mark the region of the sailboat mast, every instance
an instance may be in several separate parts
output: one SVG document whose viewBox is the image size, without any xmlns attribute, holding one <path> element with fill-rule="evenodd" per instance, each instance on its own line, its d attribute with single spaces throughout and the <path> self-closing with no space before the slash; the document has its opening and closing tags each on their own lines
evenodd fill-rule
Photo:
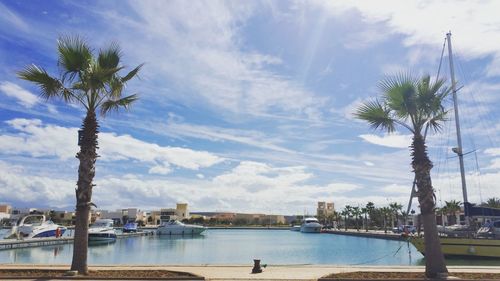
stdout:
<svg viewBox="0 0 500 281">
<path fill-rule="evenodd" d="M 451 32 L 446 34 L 448 43 L 449 61 L 450 69 L 452 93 L 454 106 L 454 110 L 456 130 L 457 138 L 457 148 L 452 150 L 457 154 L 459 158 L 460 170 L 462 187 L 463 197 L 464 203 L 468 202 L 465 176 L 463 156 L 462 147 L 462 143 L 459 118 L 458 107 L 456 84 L 454 69 L 452 49 L 451 36 Z"/>
</svg>

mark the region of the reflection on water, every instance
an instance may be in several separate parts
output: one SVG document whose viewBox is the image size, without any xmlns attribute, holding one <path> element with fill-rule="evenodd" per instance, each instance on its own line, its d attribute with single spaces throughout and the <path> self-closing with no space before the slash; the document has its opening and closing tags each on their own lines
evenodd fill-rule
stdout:
<svg viewBox="0 0 500 281">
<path fill-rule="evenodd" d="M 119 239 L 114 243 L 94 244 L 89 245 L 89 264 L 246 264 L 250 264 L 254 258 L 261 259 L 264 264 L 324 264 L 357 265 L 423 265 L 424 261 L 422 256 L 412 245 L 405 242 L 338 235 L 320 234 L 306 234 L 297 232 L 278 230 L 209 230 L 205 235 L 195 236 L 148 236 Z M 71 244 L 63 245 L 0 251 L 0 263 L 43 263 L 66 264 L 70 263 L 73 249 Z M 454 259 L 448 261 L 449 264 L 500 265 L 500 261 L 496 260 L 482 261 L 473 261 Z"/>
</svg>

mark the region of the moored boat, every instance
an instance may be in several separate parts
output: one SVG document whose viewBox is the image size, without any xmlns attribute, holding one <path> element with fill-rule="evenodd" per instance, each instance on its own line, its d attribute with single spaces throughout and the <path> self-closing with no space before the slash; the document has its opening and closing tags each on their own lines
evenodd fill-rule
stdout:
<svg viewBox="0 0 500 281">
<path fill-rule="evenodd" d="M 450 64 L 450 69 L 456 126 L 457 130 L 457 146 L 451 150 L 458 155 L 459 161 L 464 207 L 466 225 L 462 227 L 451 227 L 451 229 L 443 229 L 442 235 L 439 238 L 443 254 L 446 256 L 457 256 L 471 258 L 500 258 L 500 221 L 497 221 L 490 225 L 483 226 L 478 231 L 474 231 L 475 227 L 472 223 L 474 217 L 500 217 L 500 209 L 474 206 L 468 200 L 463 159 L 464 154 L 462 147 L 456 92 L 457 92 L 454 74 L 452 49 L 451 44 L 451 33 L 447 33 L 447 39 Z M 425 255 L 425 238 L 420 236 L 409 237 L 410 242 L 416 247 L 419 252 Z"/>
<path fill-rule="evenodd" d="M 202 226 L 185 224 L 179 221 L 175 220 L 171 220 L 167 222 L 164 222 L 158 227 L 157 232 L 158 235 L 198 235 L 205 231 L 207 229 L 206 228 Z"/>
<path fill-rule="evenodd" d="M 124 225 L 123 230 L 124 233 L 133 233 L 137 232 L 138 224 L 135 222 L 129 222 Z"/>
<path fill-rule="evenodd" d="M 308 218 L 305 218 L 300 228 L 300 231 L 304 233 L 320 233 L 322 228 L 322 226 L 316 218 L 312 217 Z"/>
<path fill-rule="evenodd" d="M 67 228 L 56 224 L 51 221 L 46 219 L 45 215 L 28 215 L 21 219 L 21 220 L 17 226 L 16 233 L 17 237 L 23 239 L 28 238 L 59 237 L 63 235 Z"/>
<path fill-rule="evenodd" d="M 88 234 L 88 239 L 89 241 L 112 242 L 116 241 L 117 236 L 116 233 L 115 229 L 113 227 L 113 220 L 109 219 L 99 219 L 94 222 L 89 229 Z"/>
</svg>

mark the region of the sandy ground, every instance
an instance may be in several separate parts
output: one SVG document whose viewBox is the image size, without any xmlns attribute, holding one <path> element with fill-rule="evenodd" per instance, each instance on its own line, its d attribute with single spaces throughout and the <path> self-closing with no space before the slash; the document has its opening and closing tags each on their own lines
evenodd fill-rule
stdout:
<svg viewBox="0 0 500 281">
<path fill-rule="evenodd" d="M 424 266 L 353 266 L 317 265 L 269 265 L 263 269 L 263 273 L 255 274 L 251 274 L 252 265 L 191 265 L 187 266 L 183 265 L 146 266 L 126 265 L 111 265 L 109 266 L 90 266 L 94 270 L 119 269 L 129 270 L 136 269 L 156 269 L 189 272 L 198 275 L 203 276 L 208 280 L 214 281 L 221 280 L 234 280 L 238 281 L 249 280 L 258 280 L 262 281 L 267 280 L 311 281 L 328 274 L 335 273 L 359 271 L 387 271 L 400 272 L 417 271 L 424 272 Z M 500 273 L 500 266 L 449 266 L 448 268 L 451 273 L 456 272 L 483 272 Z M 11 269 L 33 268 L 44 269 L 68 269 L 69 265 L 60 265 L 0 264 L 0 268 Z"/>
</svg>

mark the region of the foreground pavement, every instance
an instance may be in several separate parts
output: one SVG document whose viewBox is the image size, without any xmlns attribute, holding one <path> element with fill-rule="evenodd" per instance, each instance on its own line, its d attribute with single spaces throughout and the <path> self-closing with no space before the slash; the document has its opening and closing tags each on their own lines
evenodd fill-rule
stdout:
<svg viewBox="0 0 500 281">
<path fill-rule="evenodd" d="M 146 269 L 165 270 L 188 272 L 204 277 L 208 280 L 213 281 L 225 281 L 229 280 L 244 281 L 286 280 L 297 281 L 312 281 L 331 273 L 337 273 L 361 271 L 400 272 L 424 272 L 424 266 L 348 266 L 326 265 L 269 265 L 265 268 L 263 268 L 263 272 L 258 274 L 251 274 L 252 265 L 180 265 L 148 266 L 126 265 L 110 265 L 108 266 L 91 266 L 90 269 L 95 270 L 104 270 L 108 269 L 121 270 L 142 270 Z M 448 266 L 450 273 L 458 272 L 500 273 L 500 266 Z M 70 265 L 60 265 L 0 264 L 0 269 L 68 269 Z M 25 280 L 43 280 L 41 279 L 22 279 Z"/>
</svg>

